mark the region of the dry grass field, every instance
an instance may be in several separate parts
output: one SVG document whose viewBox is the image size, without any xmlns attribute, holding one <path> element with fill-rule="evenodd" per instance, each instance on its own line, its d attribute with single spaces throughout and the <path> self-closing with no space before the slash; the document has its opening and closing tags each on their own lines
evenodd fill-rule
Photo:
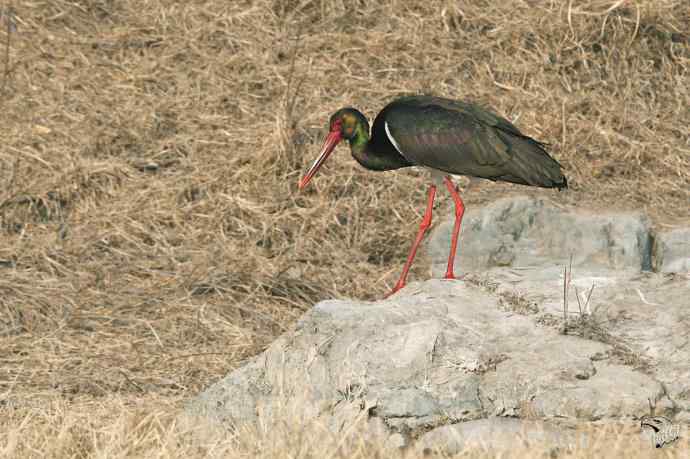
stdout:
<svg viewBox="0 0 690 459">
<path fill-rule="evenodd" d="M 673 226 L 690 217 L 690 10 L 684 0 L 521 0 L 516 2 L 428 0 L 190 0 L 4 0 L 0 31 L 0 457 L 288 457 L 338 457 L 338 439 L 299 443 L 307 434 L 227 439 L 212 447 L 191 447 L 175 429 L 174 414 L 183 401 L 263 349 L 317 300 L 341 297 L 376 299 L 393 286 L 423 211 L 425 174 L 414 169 L 379 174 L 362 170 L 342 146 L 305 192 L 297 193 L 297 180 L 317 154 L 330 113 L 349 104 L 373 117 L 385 103 L 400 93 L 428 93 L 481 102 L 512 120 L 526 133 L 551 144 L 551 151 L 565 167 L 571 188 L 562 193 L 487 182 L 471 188 L 465 196 L 468 206 L 508 193 L 539 193 L 565 204 L 647 210 L 657 225 Z M 611 436 L 600 447 L 628 458 L 636 448 Z M 429 276 L 422 259 L 412 277 Z M 593 450 L 560 457 L 598 457 Z M 361 450 L 352 457 L 385 457 Z"/>
</svg>

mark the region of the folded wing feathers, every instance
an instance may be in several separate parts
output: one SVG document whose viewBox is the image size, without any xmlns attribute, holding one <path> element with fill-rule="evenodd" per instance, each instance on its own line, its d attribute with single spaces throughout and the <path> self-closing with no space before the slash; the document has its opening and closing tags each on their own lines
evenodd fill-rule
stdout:
<svg viewBox="0 0 690 459">
<path fill-rule="evenodd" d="M 543 148 L 547 146 L 523 134 L 509 121 L 490 112 L 469 104 L 445 101 L 436 104 L 435 99 L 429 99 L 426 104 L 414 106 L 417 110 L 405 113 L 394 110 L 389 113 L 385 125 L 386 134 L 399 153 L 412 163 L 446 171 L 451 173 L 462 174 L 535 186 L 565 188 L 568 184 L 561 172 L 561 165 Z"/>
</svg>

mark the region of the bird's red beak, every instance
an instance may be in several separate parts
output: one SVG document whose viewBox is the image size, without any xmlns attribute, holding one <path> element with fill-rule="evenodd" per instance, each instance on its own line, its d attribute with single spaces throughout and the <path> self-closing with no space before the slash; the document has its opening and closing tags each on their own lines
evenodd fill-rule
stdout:
<svg viewBox="0 0 690 459">
<path fill-rule="evenodd" d="M 303 189 L 309 182 L 342 139 L 342 137 L 339 129 L 330 132 L 326 138 L 318 158 L 314 162 L 308 171 L 300 181 L 299 184 L 299 190 Z"/>
</svg>

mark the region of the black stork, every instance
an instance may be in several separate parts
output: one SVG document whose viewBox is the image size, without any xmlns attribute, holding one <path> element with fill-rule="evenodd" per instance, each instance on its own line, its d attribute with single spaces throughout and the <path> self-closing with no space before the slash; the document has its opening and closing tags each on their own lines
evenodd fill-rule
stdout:
<svg viewBox="0 0 690 459">
<path fill-rule="evenodd" d="M 417 235 L 398 281 L 388 296 L 403 288 L 418 247 L 431 224 L 433 204 L 437 186 L 445 185 L 453 199 L 455 207 L 455 219 L 445 279 L 456 279 L 453 271 L 458 239 L 465 207 L 449 174 L 460 175 L 546 188 L 567 188 L 567 181 L 562 173 L 560 164 L 547 153 L 544 144 L 521 133 L 511 122 L 475 104 L 432 96 L 405 96 L 392 101 L 375 118 L 371 135 L 367 118 L 359 111 L 350 107 L 341 109 L 331 116 L 328 134 L 318 157 L 298 184 L 303 190 L 342 139 L 348 140 L 353 158 L 364 168 L 375 171 L 384 171 L 413 166 L 422 166 L 430 169 L 433 181 L 428 190 L 427 206 Z"/>
</svg>

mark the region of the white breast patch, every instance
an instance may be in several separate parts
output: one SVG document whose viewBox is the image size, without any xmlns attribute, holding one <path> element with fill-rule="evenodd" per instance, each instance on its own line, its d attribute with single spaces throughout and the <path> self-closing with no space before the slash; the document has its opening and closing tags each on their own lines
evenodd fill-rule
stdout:
<svg viewBox="0 0 690 459">
<path fill-rule="evenodd" d="M 389 129 L 387 122 L 384 122 L 384 127 L 388 138 L 398 152 L 399 153 L 404 157 L 405 157 L 399 145 L 392 135 Z"/>
</svg>

